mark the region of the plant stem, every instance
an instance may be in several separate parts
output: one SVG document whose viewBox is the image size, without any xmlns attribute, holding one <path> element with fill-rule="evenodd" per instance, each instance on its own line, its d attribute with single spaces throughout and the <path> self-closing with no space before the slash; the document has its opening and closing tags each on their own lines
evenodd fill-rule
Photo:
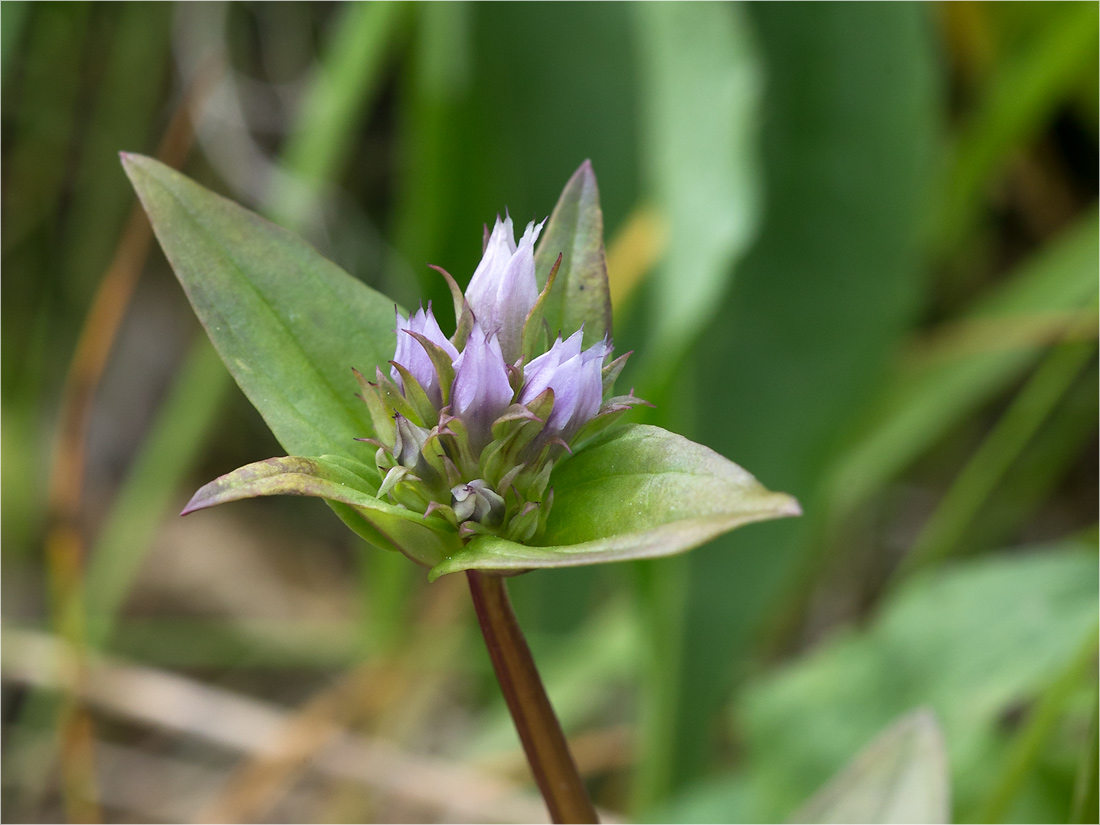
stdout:
<svg viewBox="0 0 1100 825">
<path fill-rule="evenodd" d="M 513 612 L 503 577 L 468 569 L 467 574 L 472 598 L 491 661 L 535 779 L 555 823 L 598 823 L 597 814 L 580 777 L 559 723 L 544 689 L 528 646 Z"/>
</svg>

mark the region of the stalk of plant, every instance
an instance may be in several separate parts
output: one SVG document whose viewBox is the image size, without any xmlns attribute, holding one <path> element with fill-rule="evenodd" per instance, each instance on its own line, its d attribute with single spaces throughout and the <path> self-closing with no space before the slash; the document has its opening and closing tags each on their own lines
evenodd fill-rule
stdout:
<svg viewBox="0 0 1100 825">
<path fill-rule="evenodd" d="M 767 490 L 743 469 L 707 448 L 657 427 L 621 423 L 620 418 L 641 400 L 612 391 L 627 356 L 614 358 L 602 219 L 595 177 L 587 161 L 571 178 L 548 221 L 529 223 L 517 244 L 510 217 L 484 232 L 482 258 L 464 292 L 450 274 L 439 268 L 452 297 L 456 332 L 445 336 L 431 304 L 406 313 L 317 254 L 305 242 L 147 158 L 125 154 L 122 159 L 181 284 L 227 367 L 289 454 L 236 469 L 199 489 L 182 513 L 248 497 L 283 494 L 322 497 L 351 529 L 379 549 L 400 552 L 428 569 L 429 579 L 465 570 L 489 654 L 537 783 L 555 821 L 594 821 L 596 817 L 507 598 L 503 577 L 536 569 L 655 557 L 683 552 L 746 523 L 799 514 L 794 498 Z"/>
<path fill-rule="evenodd" d="M 565 823 L 598 822 L 598 817 L 580 776 L 564 735 L 543 686 L 529 649 L 511 607 L 503 577 L 470 569 L 467 576 L 480 627 L 497 677 L 536 782 L 554 822 Z"/>
</svg>

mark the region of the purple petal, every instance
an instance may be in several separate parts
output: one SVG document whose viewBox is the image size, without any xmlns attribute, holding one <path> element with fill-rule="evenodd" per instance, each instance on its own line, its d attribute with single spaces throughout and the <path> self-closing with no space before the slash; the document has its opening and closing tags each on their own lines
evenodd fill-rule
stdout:
<svg viewBox="0 0 1100 825">
<path fill-rule="evenodd" d="M 550 384 L 552 376 L 562 363 L 580 354 L 582 341 L 582 332 L 579 330 L 563 342 L 559 337 L 549 351 L 531 361 L 524 369 L 525 384 L 520 397 L 520 403 L 527 403 L 543 392 Z"/>
<path fill-rule="evenodd" d="M 435 368 L 422 344 L 407 332 L 413 332 L 422 335 L 445 350 L 453 361 L 458 358 L 458 351 L 442 332 L 429 304 L 427 311 L 422 307 L 415 313 L 410 314 L 409 318 L 404 318 L 400 313 L 396 313 L 396 329 L 397 337 L 395 354 L 393 360 L 407 369 L 420 384 L 432 400 L 438 405 L 441 401 L 438 377 Z M 404 388 L 400 374 L 396 369 L 391 367 L 391 377 L 399 387 Z"/>
<path fill-rule="evenodd" d="M 511 218 L 502 221 L 498 218 L 485 252 L 470 282 L 465 294 L 472 311 L 486 333 L 497 335 L 505 358 L 511 364 L 518 358 L 521 350 L 523 325 L 538 296 L 533 249 L 543 224 L 529 223 L 517 248 L 514 242 Z"/>
<path fill-rule="evenodd" d="M 535 359 L 525 369 L 525 383 L 519 395 L 520 403 L 528 403 L 548 388 L 554 390 L 554 406 L 543 432 L 544 439 L 560 436 L 567 441 L 589 420 L 597 414 L 602 398 L 602 373 L 603 361 L 612 348 L 608 339 L 598 342 L 585 351 L 581 352 L 582 331 L 577 331 L 564 342 L 559 339 L 549 351 Z"/>
<path fill-rule="evenodd" d="M 495 334 L 486 334 L 475 320 L 474 327 L 464 350 L 455 363 L 456 372 L 451 391 L 452 412 L 464 422 L 470 434 L 473 449 L 478 452 L 489 440 L 492 422 L 510 405 L 513 395 L 500 345 Z"/>
</svg>

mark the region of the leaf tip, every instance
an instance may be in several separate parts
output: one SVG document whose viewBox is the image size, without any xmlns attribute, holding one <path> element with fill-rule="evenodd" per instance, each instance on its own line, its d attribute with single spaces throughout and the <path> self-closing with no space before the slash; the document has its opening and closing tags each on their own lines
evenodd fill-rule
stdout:
<svg viewBox="0 0 1100 825">
<path fill-rule="evenodd" d="M 196 493 L 188 502 L 179 514 L 182 517 L 202 509 L 207 505 L 199 498 L 199 493 Z"/>
<path fill-rule="evenodd" d="M 585 159 L 576 170 L 565 187 L 568 189 L 570 184 L 580 185 L 583 191 L 596 186 L 596 177 L 593 165 L 591 159 Z"/>
<path fill-rule="evenodd" d="M 148 158 L 138 153 L 119 151 L 120 162 L 125 170 L 128 172 Z"/>
<path fill-rule="evenodd" d="M 206 509 L 222 502 L 223 499 L 218 498 L 215 487 L 220 479 L 209 483 L 197 490 L 181 511 L 179 515 L 183 517 L 200 510 Z"/>
</svg>

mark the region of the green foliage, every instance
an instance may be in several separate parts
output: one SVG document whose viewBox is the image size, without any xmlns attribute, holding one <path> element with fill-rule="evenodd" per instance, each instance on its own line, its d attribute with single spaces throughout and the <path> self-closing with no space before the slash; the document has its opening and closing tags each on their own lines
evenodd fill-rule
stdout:
<svg viewBox="0 0 1100 825">
<path fill-rule="evenodd" d="M 571 734 L 595 734 L 597 802 L 632 819 L 719 821 L 788 817 L 890 722 L 922 703 L 935 708 L 951 758 L 955 820 L 1096 821 L 1095 646 L 1085 614 L 1095 612 L 1096 254 L 1096 4 L 486 4 L 234 5 L 197 27 L 194 6 L 3 3 L 3 41 L 3 526 L 4 632 L 44 623 L 48 475 L 60 389 L 97 280 L 109 265 L 132 193 L 115 160 L 117 151 L 152 153 L 185 88 L 199 136 L 186 175 L 305 235 L 344 270 L 405 306 L 451 303 L 441 279 L 423 264 L 442 264 L 464 283 L 478 260 L 480 227 L 506 206 L 518 222 L 543 219 L 569 174 L 587 157 L 597 173 L 613 281 L 628 274 L 640 284 L 614 319 L 617 350 L 635 350 L 623 379 L 658 407 L 633 415 L 738 459 L 766 484 L 798 495 L 805 518 L 752 529 L 679 558 L 593 568 L 550 569 L 510 580 L 515 605 Z M 510 724 L 486 687 L 488 668 L 445 607 L 448 579 L 432 584 L 399 554 L 374 552 L 308 502 L 281 501 L 275 520 L 259 501 L 176 522 L 178 508 L 202 481 L 279 451 L 205 342 L 194 343 L 188 307 L 154 254 L 93 400 L 80 524 L 89 643 L 145 665 L 200 668 L 201 678 L 267 693 L 288 707 L 364 657 L 399 703 L 365 695 L 377 714 L 364 726 L 409 749 L 462 760 L 515 745 Z M 249 381 L 299 455 L 371 455 L 351 438 L 370 434 L 352 374 L 391 357 L 391 301 L 350 299 L 335 323 L 285 325 L 321 294 L 304 288 L 247 335 L 299 350 L 295 365 L 325 351 L 332 372 L 254 370 Z M 5 661 L 5 813 L 29 821 L 55 819 L 58 693 L 10 684 Z M 140 173 L 167 212 L 202 236 L 175 257 L 230 263 L 213 236 L 262 223 L 232 212 L 205 228 L 147 167 Z M 196 757 L 186 741 L 95 724 L 107 800 L 118 746 L 145 758 L 148 740 Z M 211 541 L 227 543 L 199 584 L 154 589 L 165 551 L 196 559 Z M 307 583 L 301 571 L 316 561 L 338 566 L 322 597 L 335 619 L 279 612 Z M 270 227 L 258 231 L 291 244 L 275 271 L 232 274 L 257 286 L 314 263 L 360 297 L 364 289 Z M 251 518 L 277 525 L 263 569 L 234 568 L 237 530 Z M 901 560 L 946 502 L 952 529 L 915 580 Z M 557 497 L 564 543 L 573 544 L 594 515 L 581 492 Z M 614 268 L 621 229 L 645 224 L 653 235 L 634 249 L 636 273 Z M 386 808 L 378 806 L 296 808 L 281 818 L 365 819 Z M 186 87 L 205 52 L 226 69 L 224 85 Z M 1078 536 L 1090 557 L 1050 547 L 1022 556 L 1013 545 Z M 141 759 L 143 786 L 176 787 L 152 759 Z M 393 547 L 347 505 L 335 505 L 370 540 Z M 424 615 L 433 644 L 409 660 Z M 255 588 L 265 574 L 285 583 L 276 597 Z M 1073 349 L 1075 370 L 1044 368 Z M 214 595 L 229 580 L 238 601 L 221 604 Z M 343 423 L 318 432 L 319 407 Z M 938 556 L 987 555 L 949 568 Z M 606 514 L 629 526 L 609 492 Z M 625 727 L 634 744 L 606 745 Z M 142 322 L 164 323 L 151 341 Z"/>
<path fill-rule="evenodd" d="M 767 209 L 758 242 L 742 262 L 731 291 L 694 354 L 696 429 L 687 432 L 751 468 L 764 482 L 797 495 L 807 515 L 803 522 L 759 527 L 754 534 L 726 539 L 690 558 L 675 740 L 667 744 L 666 757 L 680 785 L 702 769 L 714 740 L 714 718 L 763 623 L 768 620 L 802 556 L 809 551 L 805 536 L 820 504 L 814 494 L 841 433 L 865 407 L 912 318 L 920 278 L 919 219 L 928 195 L 937 114 L 933 46 L 922 6 L 863 6 L 841 5 L 750 7 L 768 79 L 762 140 Z"/>
<path fill-rule="evenodd" d="M 493 536 L 479 536 L 465 544 L 447 520 L 388 502 L 380 472 L 362 463 L 368 450 L 356 442 L 356 430 L 392 440 L 393 435 L 369 430 L 367 407 L 350 406 L 342 396 L 338 365 L 365 356 L 368 372 L 393 353 L 394 340 L 384 298 L 328 262 L 301 241 L 263 219 L 211 193 L 162 164 L 143 156 L 123 155 L 124 164 L 183 287 L 228 369 L 288 451 L 321 456 L 275 458 L 244 466 L 206 485 L 193 497 L 183 514 L 227 502 L 268 495 L 312 496 L 328 500 L 351 527 L 372 544 L 401 552 L 432 569 L 432 577 L 465 569 L 519 569 L 580 565 L 659 556 L 686 551 L 745 523 L 800 513 L 791 497 L 768 492 L 745 471 L 710 450 L 658 428 L 622 428 L 587 444 L 552 477 L 559 503 L 537 548 Z M 542 248 L 567 250 L 542 312 L 548 323 L 569 333 L 586 322 L 596 341 L 607 334 L 610 312 L 598 193 L 591 165 L 585 162 L 567 184 L 552 216 Z M 415 420 L 415 379 L 405 374 L 404 415 Z M 390 421 L 384 416 L 375 420 L 379 430 Z"/>
<path fill-rule="evenodd" d="M 372 434 L 357 397 L 353 368 L 368 373 L 391 358 L 394 350 L 393 303 L 329 262 L 299 238 L 203 188 L 152 159 L 127 154 L 122 160 L 197 314 L 230 372 L 289 453 L 309 455 L 349 453 L 356 438 Z"/>
<path fill-rule="evenodd" d="M 650 283 L 654 309 L 649 320 L 649 349 L 641 354 L 645 390 L 664 386 L 689 346 L 721 305 L 736 264 L 753 239 L 759 222 L 760 203 L 759 164 L 756 149 L 763 70 L 743 8 L 717 4 L 692 8 L 673 3 L 645 3 L 634 8 L 641 55 L 643 168 L 650 196 L 667 224 L 668 248 Z"/>
<path fill-rule="evenodd" d="M 548 273 L 554 268 L 556 255 L 561 254 L 561 263 L 555 274 L 555 282 L 542 308 L 543 318 L 551 334 L 551 344 L 554 335 L 559 334 L 564 338 L 579 329 L 584 329 L 583 346 L 588 347 L 611 333 L 612 321 L 604 245 L 604 225 L 595 175 L 590 162 L 586 161 L 568 181 L 543 231 L 535 259 L 536 273 Z"/>
<path fill-rule="evenodd" d="M 950 794 L 948 770 L 943 734 L 930 711 L 915 711 L 894 723 L 863 750 L 791 817 L 793 821 L 808 823 L 840 823 L 863 822 L 892 823 L 950 823 Z"/>
<path fill-rule="evenodd" d="M 843 633 L 797 663 L 757 682 L 742 696 L 736 716 L 745 730 L 752 755 L 748 761 L 755 806 L 737 816 L 770 820 L 789 811 L 890 720 L 916 706 L 928 704 L 942 721 L 947 738 L 957 812 L 964 817 L 981 795 L 991 749 L 1000 738 L 1003 714 L 1038 692 L 1073 659 L 1092 633 L 1098 607 L 1096 555 L 1078 544 L 1060 548 L 1031 548 L 1029 554 L 962 564 L 912 579 L 866 631 Z"/>
<path fill-rule="evenodd" d="M 586 445 L 577 455 L 559 465 L 550 478 L 556 493 L 546 530 L 535 546 L 524 546 L 493 537 L 478 537 L 433 570 L 432 577 L 469 568 L 514 569 L 574 566 L 611 561 L 660 557 L 689 550 L 743 524 L 801 513 L 796 502 L 789 496 L 768 491 L 743 469 L 709 449 L 661 429 L 644 425 L 625 425 Z"/>
</svg>

